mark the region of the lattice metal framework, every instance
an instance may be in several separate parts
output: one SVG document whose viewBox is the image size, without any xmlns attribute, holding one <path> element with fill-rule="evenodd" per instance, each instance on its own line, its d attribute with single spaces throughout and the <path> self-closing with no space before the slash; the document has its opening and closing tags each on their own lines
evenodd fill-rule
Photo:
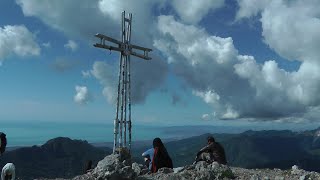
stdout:
<svg viewBox="0 0 320 180">
<path fill-rule="evenodd" d="M 94 36 L 100 39 L 100 43 L 94 44 L 94 47 L 106 49 L 112 51 L 116 51 L 120 52 L 119 65 L 119 74 L 117 96 L 116 115 L 114 121 L 114 140 L 113 153 L 115 153 L 117 148 L 127 148 L 131 151 L 132 131 L 131 106 L 131 85 L 130 62 L 130 55 L 132 55 L 145 60 L 151 60 L 151 56 L 150 58 L 147 54 L 153 50 L 139 46 L 131 44 L 131 35 L 132 15 L 133 14 L 129 13 L 127 18 L 124 10 L 122 13 L 122 25 L 121 36 L 122 40 L 120 41 L 117 40 L 102 34 L 97 34 Z M 133 50 L 137 50 L 144 53 L 142 54 Z M 112 46 L 113 43 L 117 46 Z M 129 140 L 126 140 L 128 136 Z"/>
</svg>

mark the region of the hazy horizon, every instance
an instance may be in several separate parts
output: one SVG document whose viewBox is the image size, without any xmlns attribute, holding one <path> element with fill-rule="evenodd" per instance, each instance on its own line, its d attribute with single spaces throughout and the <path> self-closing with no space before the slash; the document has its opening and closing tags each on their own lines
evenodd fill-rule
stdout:
<svg viewBox="0 0 320 180">
<path fill-rule="evenodd" d="M 15 122 L 9 122 L 3 123 L 1 125 L 1 130 L 7 134 L 8 142 L 8 147 L 40 145 L 53 138 L 60 137 L 67 137 L 74 139 L 86 140 L 90 143 L 98 143 L 113 142 L 113 125 L 104 123 L 81 123 L 59 122 L 44 123 L 32 122 L 34 123 L 27 122 L 23 123 Z M 298 129 L 294 127 L 288 128 L 287 126 L 279 127 L 253 126 L 241 126 L 243 127 L 235 126 L 225 126 L 203 125 L 175 126 L 169 126 L 143 125 L 134 125 L 132 130 L 133 134 L 133 141 L 150 140 L 156 137 L 160 137 L 164 139 L 181 139 L 193 136 L 201 135 L 207 133 L 240 133 L 249 130 L 292 130 L 296 131 L 311 130 L 319 127 L 309 126 L 301 127 Z"/>
</svg>

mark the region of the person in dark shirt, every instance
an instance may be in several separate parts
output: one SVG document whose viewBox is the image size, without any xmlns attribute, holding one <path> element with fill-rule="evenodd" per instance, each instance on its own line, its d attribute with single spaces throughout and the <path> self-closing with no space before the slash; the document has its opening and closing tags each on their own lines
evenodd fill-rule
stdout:
<svg viewBox="0 0 320 180">
<path fill-rule="evenodd" d="M 224 149 L 220 143 L 214 141 L 216 140 L 211 136 L 210 135 L 207 139 L 207 145 L 201 149 L 200 150 L 197 154 L 195 163 L 199 161 L 206 161 L 210 163 L 214 162 L 215 161 L 219 163 L 220 164 L 227 164 L 225 153 Z"/>
<path fill-rule="evenodd" d="M 173 168 L 173 164 L 171 159 L 167 151 L 160 138 L 155 138 L 153 141 L 154 154 L 153 157 L 151 171 L 152 173 L 156 173 L 158 170 L 159 169 L 165 167 L 169 168 Z"/>
<path fill-rule="evenodd" d="M 7 143 L 6 134 L 2 132 L 0 132 L 0 156 L 5 152 Z"/>
<path fill-rule="evenodd" d="M 87 162 L 84 167 L 84 174 L 88 173 L 89 172 L 93 169 L 92 166 L 92 160 L 91 160 L 87 161 Z"/>
</svg>

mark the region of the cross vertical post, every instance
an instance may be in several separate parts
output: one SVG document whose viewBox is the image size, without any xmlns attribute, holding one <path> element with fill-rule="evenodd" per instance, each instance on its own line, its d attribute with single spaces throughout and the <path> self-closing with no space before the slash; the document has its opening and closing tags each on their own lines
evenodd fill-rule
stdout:
<svg viewBox="0 0 320 180">
<path fill-rule="evenodd" d="M 131 36 L 132 16 L 131 12 L 127 18 L 124 10 L 121 17 L 122 19 L 121 28 L 121 41 L 112 38 L 102 34 L 97 34 L 94 36 L 100 39 L 100 43 L 94 44 L 94 47 L 106 49 L 112 51 L 116 51 L 120 52 L 119 63 L 119 68 L 118 87 L 117 92 L 116 115 L 114 121 L 114 138 L 113 153 L 116 153 L 117 149 L 126 148 L 131 152 L 132 138 L 132 132 L 131 109 L 131 105 L 132 101 L 131 96 L 131 74 L 130 55 L 132 55 L 145 60 L 151 60 L 151 56 L 150 58 L 147 53 L 152 51 L 152 49 L 146 48 L 139 46 L 131 44 Z M 143 54 L 136 52 L 137 51 L 143 51 Z M 110 45 L 110 43 L 116 44 L 117 46 Z M 127 141 L 127 135 L 129 140 Z"/>
</svg>

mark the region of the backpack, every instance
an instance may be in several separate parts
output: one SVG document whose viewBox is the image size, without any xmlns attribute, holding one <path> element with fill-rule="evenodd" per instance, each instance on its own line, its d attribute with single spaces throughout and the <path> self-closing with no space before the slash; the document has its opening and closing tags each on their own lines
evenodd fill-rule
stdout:
<svg viewBox="0 0 320 180">
<path fill-rule="evenodd" d="M 7 143 L 6 134 L 1 132 L 0 133 L 0 144 L 1 142 L 0 151 L 0 155 L 4 153 L 6 148 Z"/>
</svg>

